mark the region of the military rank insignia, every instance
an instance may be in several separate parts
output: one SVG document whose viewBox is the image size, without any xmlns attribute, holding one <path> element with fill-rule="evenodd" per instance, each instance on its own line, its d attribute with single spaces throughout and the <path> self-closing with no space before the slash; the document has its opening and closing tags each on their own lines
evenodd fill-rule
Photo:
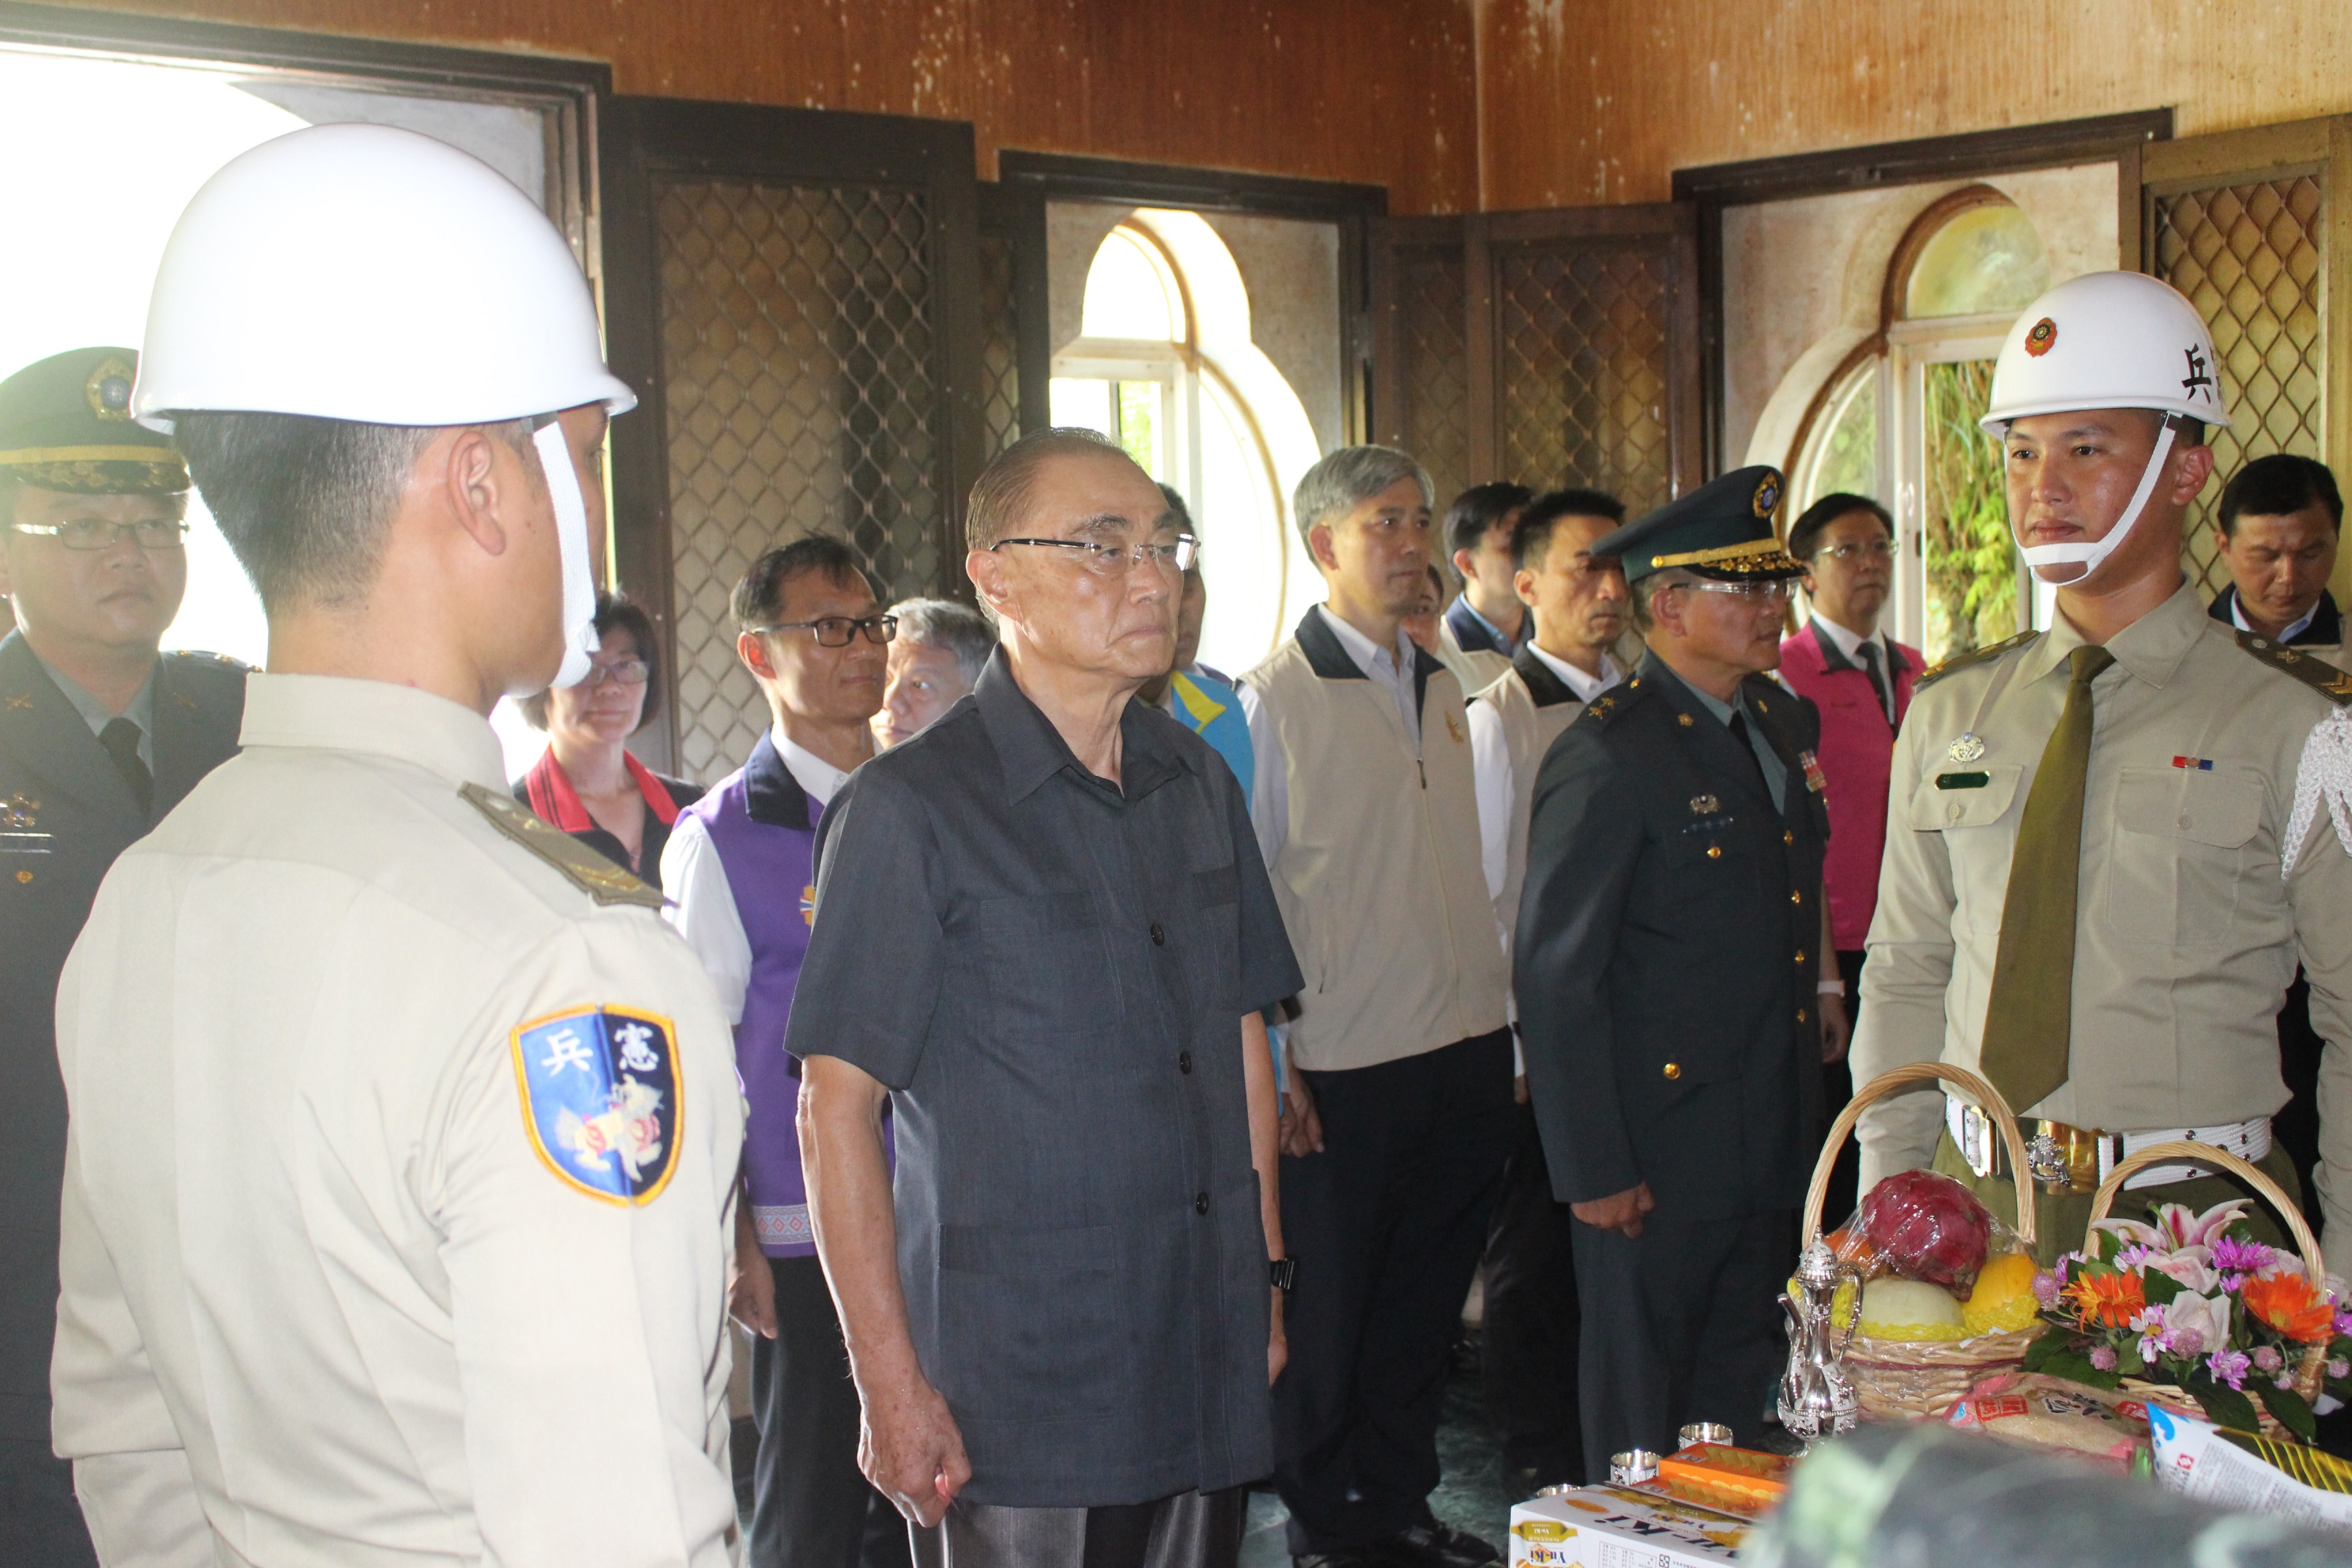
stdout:
<svg viewBox="0 0 2352 1568">
<path fill-rule="evenodd" d="M 563 1182 L 593 1197 L 625 1205 L 642 1205 L 658 1195 L 674 1170 L 682 1086 L 673 1025 L 651 1013 L 609 1006 L 577 1008 L 526 1023 L 512 1030 L 511 1043 L 526 1126 L 542 1162 Z"/>
<path fill-rule="evenodd" d="M 1800 752 L 1799 758 L 1809 790 L 1817 795 L 1824 793 L 1826 788 L 1826 777 L 1814 751 L 1805 750 Z"/>
</svg>

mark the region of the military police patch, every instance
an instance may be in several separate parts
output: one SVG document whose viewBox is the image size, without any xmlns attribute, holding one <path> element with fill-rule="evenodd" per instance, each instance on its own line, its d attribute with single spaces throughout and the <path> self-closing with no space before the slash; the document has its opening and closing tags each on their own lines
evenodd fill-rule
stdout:
<svg viewBox="0 0 2352 1568">
<path fill-rule="evenodd" d="M 580 1007 L 525 1023 L 512 1030 L 511 1043 L 527 1130 L 542 1162 L 563 1181 L 593 1197 L 625 1205 L 644 1205 L 658 1195 L 674 1170 L 682 1085 L 673 1025 L 667 1018 L 625 1007 Z"/>
</svg>

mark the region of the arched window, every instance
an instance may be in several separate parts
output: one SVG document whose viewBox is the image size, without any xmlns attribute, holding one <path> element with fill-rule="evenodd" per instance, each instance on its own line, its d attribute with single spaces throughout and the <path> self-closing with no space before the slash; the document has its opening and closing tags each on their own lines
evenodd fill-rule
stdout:
<svg viewBox="0 0 2352 1568">
<path fill-rule="evenodd" d="M 1088 268 L 1080 338 L 1055 355 L 1050 392 L 1053 423 L 1097 429 L 1114 437 L 1149 473 L 1185 495 L 1203 540 L 1202 570 L 1208 592 L 1201 658 L 1234 674 L 1258 661 L 1319 595 L 1319 582 L 1288 523 L 1287 497 L 1321 453 L 1302 402 L 1272 362 L 1252 342 L 1248 293 L 1230 251 L 1205 220 L 1189 212 L 1138 209 L 1103 239 Z"/>
<path fill-rule="evenodd" d="M 1980 184 L 1949 194 L 1921 213 L 1895 248 L 1881 293 L 1881 329 L 1853 350 L 1822 385 L 1800 431 L 1791 479 L 1792 506 L 1800 510 L 1824 495 L 1846 490 L 1880 500 L 1896 517 L 1899 547 L 1891 631 L 1936 659 L 1999 641 L 2037 622 L 2031 584 L 2009 534 L 1999 444 L 1977 426 L 1989 400 L 1994 357 L 2017 314 L 2050 285 L 2050 263 L 2039 234 L 2027 216 L 1998 190 Z"/>
</svg>

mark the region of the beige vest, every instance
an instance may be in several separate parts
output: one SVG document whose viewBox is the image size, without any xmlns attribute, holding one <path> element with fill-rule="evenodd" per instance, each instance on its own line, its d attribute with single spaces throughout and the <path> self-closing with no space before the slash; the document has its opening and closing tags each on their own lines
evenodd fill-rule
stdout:
<svg viewBox="0 0 2352 1568">
<path fill-rule="evenodd" d="M 1538 707 L 1526 679 L 1516 667 L 1476 694 L 1475 700 L 1493 705 L 1505 739 L 1513 787 L 1504 882 L 1493 908 L 1506 937 L 1513 934 L 1525 879 L 1532 796 L 1541 763 L 1553 741 L 1585 710 L 1585 702 L 1573 699 Z"/>
<path fill-rule="evenodd" d="M 1468 730 L 1461 685 L 1449 668 L 1428 669 L 1422 705 L 1423 746 L 1417 753 L 1388 688 L 1367 679 L 1319 677 L 1296 637 L 1244 678 L 1261 699 L 1287 770 L 1286 844 L 1268 871 L 1306 983 L 1287 1040 L 1290 1058 L 1309 1071 L 1356 1068 L 1417 1054 L 1504 1027 L 1508 971 L 1496 939 L 1483 874 Z"/>
</svg>

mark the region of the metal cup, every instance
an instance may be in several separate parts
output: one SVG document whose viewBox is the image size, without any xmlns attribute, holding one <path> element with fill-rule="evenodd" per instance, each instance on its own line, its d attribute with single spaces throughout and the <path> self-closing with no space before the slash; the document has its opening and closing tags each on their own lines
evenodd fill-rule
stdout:
<svg viewBox="0 0 2352 1568">
<path fill-rule="evenodd" d="M 1650 1480 L 1657 1475 L 1660 1462 L 1658 1455 L 1649 1450 L 1638 1448 L 1613 1454 L 1611 1460 L 1611 1484 L 1624 1486 Z"/>
<path fill-rule="evenodd" d="M 1681 1426 L 1678 1435 L 1678 1447 L 1685 1449 L 1700 1445 L 1731 1446 L 1734 1440 L 1732 1430 L 1726 1425 L 1716 1423 L 1696 1423 Z"/>
<path fill-rule="evenodd" d="M 1576 1484 L 1568 1482 L 1548 1484 L 1538 1488 L 1535 1495 L 1539 1498 L 1546 1498 L 1562 1496 L 1580 1489 Z"/>
</svg>

